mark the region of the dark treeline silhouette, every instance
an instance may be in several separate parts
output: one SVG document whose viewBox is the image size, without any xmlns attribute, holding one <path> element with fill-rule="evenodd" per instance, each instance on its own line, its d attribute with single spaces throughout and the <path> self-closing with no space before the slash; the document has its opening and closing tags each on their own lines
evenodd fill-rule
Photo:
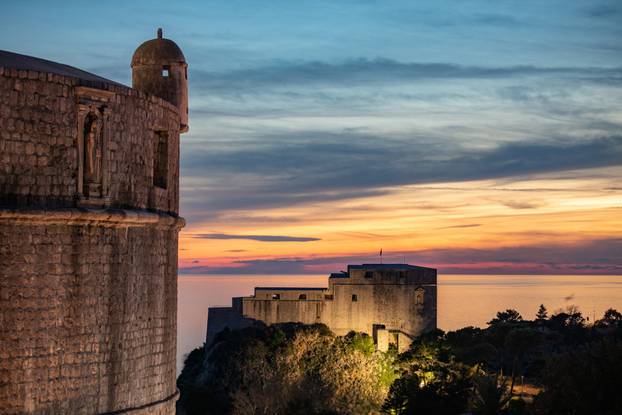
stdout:
<svg viewBox="0 0 622 415">
<path fill-rule="evenodd" d="M 515 310 L 500 311 L 488 324 L 487 328 L 467 327 L 447 333 L 437 330 L 417 338 L 407 352 L 400 354 L 392 349 L 385 353 L 376 351 L 372 339 L 367 335 L 353 332 L 344 337 L 336 336 L 324 325 L 305 325 L 294 323 L 267 326 L 260 324 L 242 330 L 221 332 L 210 347 L 194 349 L 187 357 L 177 384 L 182 394 L 178 403 L 179 411 L 188 415 L 209 414 L 362 414 L 370 413 L 413 414 L 621 414 L 622 408 L 622 314 L 610 308 L 600 320 L 589 325 L 574 305 L 550 315 L 543 305 L 532 320 L 527 320 Z"/>
</svg>

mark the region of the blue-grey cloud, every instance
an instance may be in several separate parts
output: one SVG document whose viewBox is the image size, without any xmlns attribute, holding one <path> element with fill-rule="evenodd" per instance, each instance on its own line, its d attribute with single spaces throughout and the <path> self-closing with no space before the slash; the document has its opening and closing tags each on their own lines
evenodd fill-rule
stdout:
<svg viewBox="0 0 622 415">
<path fill-rule="evenodd" d="M 590 99 L 590 95 L 601 94 L 602 85 L 612 86 L 609 95 L 610 101 L 619 103 L 622 67 L 541 67 L 529 65 L 504 67 L 467 66 L 461 64 L 401 62 L 390 59 L 370 59 L 360 58 L 339 63 L 279 61 L 269 66 L 218 72 L 191 69 L 192 92 L 198 103 L 190 109 L 193 122 L 221 123 L 219 132 L 206 137 L 201 127 L 191 141 L 185 140 L 182 147 L 182 177 L 203 180 L 203 187 L 183 186 L 182 210 L 190 211 L 189 222 L 218 218 L 229 209 L 245 210 L 375 196 L 388 193 L 387 186 L 510 177 L 529 174 L 614 165 L 620 154 L 620 125 L 608 111 L 612 104 Z M 372 119 L 382 112 L 401 111 L 401 105 L 413 102 L 430 112 L 445 111 L 447 118 L 460 114 L 454 125 L 382 135 L 363 126 L 309 131 L 320 117 L 320 123 L 345 115 Z M 475 120 L 492 120 L 489 110 L 496 109 L 496 103 L 507 105 L 506 116 L 518 120 L 530 120 L 537 116 L 541 121 L 521 127 L 526 136 L 522 142 L 507 143 L 506 135 L 516 135 L 518 131 L 507 131 L 502 120 L 495 137 L 474 127 Z M 433 92 L 416 89 L 455 79 L 468 86 L 471 92 L 439 86 Z M 264 125 L 263 120 L 281 119 L 285 125 L 288 116 L 296 116 L 296 123 L 287 132 Z M 561 121 L 568 132 L 580 131 L 587 139 L 569 138 L 556 131 Z M 473 110 L 479 99 L 492 101 L 489 109 Z M 476 150 L 467 146 L 484 140 L 493 142 Z M 502 15 L 479 15 L 481 19 L 504 20 Z M 473 90 L 487 90 L 489 95 L 471 95 Z M 481 82 L 501 81 L 481 89 Z M 238 124 L 249 134 L 240 138 Z M 556 121 L 554 128 L 546 128 L 548 121 Z M 583 95 L 575 93 L 583 85 Z M 403 112 L 397 117 L 408 118 Z"/>
<path fill-rule="evenodd" d="M 250 172 L 267 176 L 282 176 L 289 184 L 278 182 L 276 189 L 296 190 L 303 183 L 303 189 L 344 189 L 352 186 L 365 188 L 399 184 L 428 183 L 502 177 L 524 174 L 616 165 L 621 164 L 622 136 L 614 136 L 580 140 L 572 139 L 537 142 L 520 142 L 501 144 L 491 149 L 473 150 L 457 145 L 452 149 L 428 148 L 417 147 L 418 138 L 405 138 L 395 139 L 346 133 L 338 134 L 322 132 L 294 132 L 288 136 L 285 142 L 277 137 L 258 146 L 247 145 L 234 146 L 223 151 L 195 148 L 190 148 L 185 152 L 182 174 L 190 176 L 238 172 Z"/>
<path fill-rule="evenodd" d="M 329 63 L 316 61 L 306 62 L 280 62 L 268 66 L 222 72 L 209 72 L 198 70 L 194 71 L 190 79 L 191 85 L 195 90 L 219 94 L 227 92 L 238 94 L 251 93 L 264 87 L 281 88 L 296 85 L 310 86 L 315 85 L 334 85 L 340 87 L 358 85 L 372 86 L 382 84 L 391 84 L 438 79 L 487 79 L 532 76 L 548 76 L 565 77 L 575 80 L 619 79 L 622 74 L 622 67 L 539 67 L 530 65 L 505 67 L 469 66 L 447 63 L 429 63 L 401 62 L 384 58 L 369 59 L 360 58 L 338 63 Z"/>
<path fill-rule="evenodd" d="M 136 3 L 111 0 L 107 2 L 90 3 L 87 12 L 73 2 L 40 3 L 34 12 L 30 2 L 3 2 L 4 12 L 0 17 L 0 34 L 6 48 L 34 54 L 43 51 L 65 62 L 83 66 L 88 55 L 94 50 L 110 51 L 111 56 L 124 57 L 127 63 L 134 48 L 142 41 L 153 35 L 154 22 L 166 22 L 165 33 L 179 43 L 193 67 L 240 68 L 258 59 L 264 62 L 276 59 L 336 59 L 346 56 L 376 56 L 379 50 L 398 60 L 416 56 L 429 63 L 448 56 L 459 62 L 539 62 L 545 65 L 574 62 L 585 64 L 620 61 L 614 52 L 603 52 L 588 46 L 614 41 L 619 38 L 619 25 L 615 26 L 619 4 L 614 0 L 593 0 L 588 2 L 522 1 L 519 8 L 514 3 L 474 0 L 465 5 L 449 1 L 428 0 L 418 1 L 396 0 L 388 2 L 339 1 L 292 2 L 288 1 L 236 1 L 234 6 L 220 2 L 168 2 L 160 0 Z M 45 18 L 54 14 L 54 19 Z"/>
<path fill-rule="evenodd" d="M 201 191 L 190 190 L 184 193 L 182 210 L 188 210 L 193 213 L 188 220 L 189 224 L 211 219 L 220 219 L 220 213 L 228 213 L 232 210 L 251 210 L 256 211 L 269 208 L 318 203 L 385 195 L 390 192 L 386 190 L 371 190 L 335 191 L 316 189 L 306 189 L 301 188 L 296 191 L 291 191 L 290 186 L 285 186 L 280 180 L 287 180 L 283 178 L 276 181 L 266 178 L 264 184 L 257 186 L 250 186 L 244 183 L 238 183 L 223 191 L 206 188 Z M 227 177 L 222 177 L 222 182 L 227 182 Z M 283 184 L 280 190 L 278 182 Z"/>
<path fill-rule="evenodd" d="M 225 211 L 229 209 L 252 209 L 380 195 L 386 193 L 388 187 L 411 184 L 421 184 L 515 177 L 525 175 L 620 165 L 622 161 L 622 136 L 611 136 L 592 139 L 558 139 L 540 142 L 520 142 L 501 144 L 493 148 L 476 150 L 457 146 L 440 149 L 413 144 L 406 138 L 398 140 L 346 133 L 334 134 L 305 132 L 290 136 L 286 141 L 276 139 L 259 146 L 238 146 L 219 151 L 196 149 L 184 154 L 182 172 L 183 176 L 208 177 L 219 182 L 218 189 L 201 191 L 189 190 L 183 193 L 184 206 L 209 211 Z M 241 171 L 258 178 L 247 183 L 242 180 L 231 181 Z"/>
<path fill-rule="evenodd" d="M 487 13 L 476 15 L 470 20 L 477 25 L 488 25 L 495 26 L 510 27 L 518 25 L 524 26 L 528 23 L 520 20 L 516 17 L 508 14 L 496 14 Z"/>
<path fill-rule="evenodd" d="M 237 235 L 233 234 L 211 233 L 204 233 L 200 234 L 194 234 L 192 238 L 204 239 L 208 239 L 229 240 L 233 239 L 240 240 L 250 240 L 264 242 L 309 242 L 322 240 L 320 238 L 310 237 L 297 237 L 293 236 L 271 235 Z"/>
<path fill-rule="evenodd" d="M 597 18 L 608 18 L 614 16 L 622 15 L 622 9 L 617 3 L 616 5 L 612 4 L 600 4 L 589 7 L 585 9 L 585 13 L 588 17 Z"/>
</svg>

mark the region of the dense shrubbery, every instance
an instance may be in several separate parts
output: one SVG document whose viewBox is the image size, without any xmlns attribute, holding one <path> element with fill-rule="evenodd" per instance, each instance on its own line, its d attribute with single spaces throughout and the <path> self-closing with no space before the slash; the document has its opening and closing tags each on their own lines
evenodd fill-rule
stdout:
<svg viewBox="0 0 622 415">
<path fill-rule="evenodd" d="M 281 414 L 304 413 L 367 413 L 380 408 L 395 377 L 393 355 L 375 351 L 373 340 L 368 336 L 354 333 L 345 337 L 336 337 L 323 325 L 306 326 L 299 324 L 285 324 L 266 327 L 261 325 L 241 330 L 221 333 L 207 354 L 200 348 L 190 354 L 178 382 L 179 387 L 182 392 L 181 403 L 188 414 Z"/>
<path fill-rule="evenodd" d="M 486 329 L 470 327 L 446 333 L 439 330 L 417 338 L 409 351 L 400 355 L 375 351 L 372 339 L 364 334 L 352 333 L 344 337 L 334 336 L 325 325 L 286 324 L 269 326 L 259 325 L 242 330 L 222 332 L 209 350 L 197 349 L 188 355 L 178 384 L 181 394 L 179 405 L 188 414 L 356 414 L 372 413 L 409 414 L 622 414 L 622 398 L 618 392 L 622 384 L 622 314 L 610 309 L 602 319 L 588 326 L 579 311 L 573 307 L 550 316 L 542 306 L 533 321 L 525 320 L 514 310 L 499 312 Z M 533 393 L 522 397 L 525 382 Z"/>
</svg>

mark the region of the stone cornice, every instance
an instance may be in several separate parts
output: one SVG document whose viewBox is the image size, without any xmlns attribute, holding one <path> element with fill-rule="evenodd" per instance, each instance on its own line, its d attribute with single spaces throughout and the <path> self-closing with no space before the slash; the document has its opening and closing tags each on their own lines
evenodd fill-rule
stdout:
<svg viewBox="0 0 622 415">
<path fill-rule="evenodd" d="M 75 89 L 76 96 L 83 98 L 88 98 L 95 99 L 106 102 L 111 98 L 115 96 L 115 92 L 101 89 L 82 86 L 76 86 Z"/>
<path fill-rule="evenodd" d="M 85 225 L 83 224 L 117 227 L 139 227 L 150 226 L 180 229 L 185 226 L 185 219 L 164 213 L 151 212 L 140 210 L 110 209 L 76 208 L 38 209 L 0 208 L 0 223 L 19 224 L 44 224 Z"/>
</svg>

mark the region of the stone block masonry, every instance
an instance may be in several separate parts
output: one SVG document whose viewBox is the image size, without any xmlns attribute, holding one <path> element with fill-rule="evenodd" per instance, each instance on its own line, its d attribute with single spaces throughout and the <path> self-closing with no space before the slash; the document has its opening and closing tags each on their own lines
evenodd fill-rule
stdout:
<svg viewBox="0 0 622 415">
<path fill-rule="evenodd" d="M 177 222 L 167 223 L 166 218 L 142 224 L 123 222 L 124 216 L 110 217 L 104 223 L 82 211 L 82 225 L 77 215 L 69 225 L 51 220 L 38 221 L 34 219 L 16 220 L 14 215 L 4 219 L 0 213 L 0 261 L 2 272 L 0 283 L 0 374 L 4 382 L 0 387 L 0 404 L 4 414 L 34 413 L 83 414 L 105 413 L 127 408 L 134 408 L 175 396 L 176 322 L 176 279 L 177 253 L 169 247 L 177 245 Z"/>
<path fill-rule="evenodd" d="M 8 415 L 27 414 L 108 414 L 173 415 L 178 394 L 176 387 L 176 336 L 178 233 L 185 221 L 179 217 L 179 139 L 181 130 L 187 130 L 187 114 L 181 120 L 179 108 L 187 108 L 187 102 L 170 102 L 147 88 L 133 89 L 69 66 L 0 50 L 0 413 Z M 183 89 L 168 91 L 170 96 L 187 98 L 186 77 L 175 82 L 165 79 L 162 85 Z M 159 41 L 174 45 L 169 39 L 158 39 L 146 50 L 143 45 L 136 51 L 158 59 Z M 185 69 L 184 56 L 175 44 L 175 55 L 167 54 L 158 65 L 170 59 Z"/>
<path fill-rule="evenodd" d="M 37 74 L 31 71 L 0 68 L 0 205 L 35 207 L 73 206 L 79 190 L 81 153 L 79 146 L 82 133 L 79 129 L 80 109 L 104 107 L 108 120 L 104 122 L 100 134 L 107 148 L 101 148 L 103 169 L 99 181 L 104 187 L 111 207 L 146 209 L 175 213 L 179 205 L 179 117 L 174 106 L 163 100 L 125 87 L 111 85 L 104 91 L 110 93 L 105 101 L 100 98 L 101 90 L 80 86 L 80 80 L 51 74 Z M 153 185 L 153 176 L 157 133 L 167 131 L 168 151 L 166 188 Z"/>
<path fill-rule="evenodd" d="M 348 266 L 348 272 L 332 274 L 328 281 L 328 288 L 257 287 L 253 296 L 234 298 L 232 307 L 209 308 L 206 343 L 210 345 L 224 328 L 237 329 L 246 327 L 257 322 L 268 324 L 295 322 L 307 324 L 321 323 L 327 325 L 336 335 L 345 335 L 351 331 L 366 333 L 373 337 L 378 349 L 385 351 L 392 345 L 401 352 L 407 349 L 414 338 L 425 332 L 436 329 L 437 319 L 437 269 L 401 264 L 365 264 Z"/>
</svg>

